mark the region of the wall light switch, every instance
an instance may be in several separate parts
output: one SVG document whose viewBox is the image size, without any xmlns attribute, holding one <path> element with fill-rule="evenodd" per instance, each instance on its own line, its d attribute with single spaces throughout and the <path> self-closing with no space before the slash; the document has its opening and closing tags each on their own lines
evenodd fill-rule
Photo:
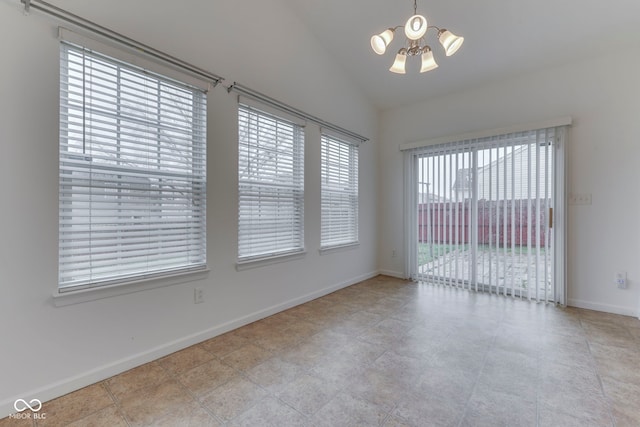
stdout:
<svg viewBox="0 0 640 427">
<path fill-rule="evenodd" d="M 579 194 L 575 193 L 577 194 L 570 194 L 568 200 L 569 205 L 591 205 L 592 203 L 592 195 L 589 193 L 583 193 Z"/>
</svg>

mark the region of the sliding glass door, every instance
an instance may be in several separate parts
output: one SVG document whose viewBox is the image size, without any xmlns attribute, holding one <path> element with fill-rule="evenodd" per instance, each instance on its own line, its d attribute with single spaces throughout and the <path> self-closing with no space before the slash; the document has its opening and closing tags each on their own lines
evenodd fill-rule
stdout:
<svg viewBox="0 0 640 427">
<path fill-rule="evenodd" d="M 556 251 L 563 248 L 562 232 L 554 222 L 554 210 L 557 205 L 564 206 L 562 155 L 558 157 L 565 128 L 549 128 L 538 130 L 415 149 L 405 153 L 409 191 L 408 237 L 412 259 L 410 263 L 411 276 L 418 280 L 542 301 L 555 301 L 564 303 L 564 280 L 558 277 L 562 269 L 556 269 L 556 263 L 563 260 Z"/>
</svg>

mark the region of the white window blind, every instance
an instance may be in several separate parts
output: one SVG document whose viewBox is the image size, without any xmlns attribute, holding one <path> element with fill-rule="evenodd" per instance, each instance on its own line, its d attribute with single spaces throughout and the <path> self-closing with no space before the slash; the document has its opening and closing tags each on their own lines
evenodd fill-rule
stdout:
<svg viewBox="0 0 640 427">
<path fill-rule="evenodd" d="M 304 132 L 301 126 L 248 105 L 239 104 L 239 201 L 238 258 L 240 262 L 304 251 L 304 172 L 303 168 L 304 150 Z"/>
<path fill-rule="evenodd" d="M 359 149 L 357 145 L 346 142 L 323 133 L 321 137 L 321 247 L 326 248 L 351 244 L 358 242 L 358 159 Z"/>
<path fill-rule="evenodd" d="M 555 269 L 553 211 L 557 203 L 561 204 L 555 191 L 562 185 L 556 178 L 557 164 L 555 156 L 564 134 L 564 127 L 561 126 L 459 141 L 405 151 L 408 224 L 407 234 L 412 241 L 409 251 L 414 259 L 410 267 L 412 278 L 436 283 L 543 301 L 563 301 L 562 281 L 557 282 L 554 276 Z"/>
<path fill-rule="evenodd" d="M 202 90 L 72 44 L 61 42 L 60 94 L 59 195 L 59 291 L 124 282 L 206 268 L 206 95 Z"/>
</svg>

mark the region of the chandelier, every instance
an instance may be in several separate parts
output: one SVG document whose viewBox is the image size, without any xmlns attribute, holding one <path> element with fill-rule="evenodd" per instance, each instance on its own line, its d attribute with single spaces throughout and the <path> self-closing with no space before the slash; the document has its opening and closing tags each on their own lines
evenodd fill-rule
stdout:
<svg viewBox="0 0 640 427">
<path fill-rule="evenodd" d="M 448 30 L 439 28 L 435 26 L 429 26 L 425 17 L 417 14 L 417 0 L 414 0 L 414 15 L 409 18 L 404 26 L 397 26 L 393 28 L 389 28 L 381 33 L 371 37 L 371 46 L 374 52 L 380 55 L 384 54 L 388 46 L 394 38 L 395 31 L 399 28 L 404 28 L 404 32 L 407 39 L 406 46 L 401 48 L 398 52 L 394 62 L 389 71 L 400 74 L 406 74 L 406 61 L 407 57 L 421 56 L 421 64 L 420 73 L 426 72 L 437 68 L 438 64 L 436 63 L 430 46 L 426 44 L 426 32 L 430 29 L 434 29 L 438 31 L 437 37 L 445 52 L 446 56 L 451 56 L 460 48 L 464 41 L 463 37 L 457 36 Z"/>
</svg>

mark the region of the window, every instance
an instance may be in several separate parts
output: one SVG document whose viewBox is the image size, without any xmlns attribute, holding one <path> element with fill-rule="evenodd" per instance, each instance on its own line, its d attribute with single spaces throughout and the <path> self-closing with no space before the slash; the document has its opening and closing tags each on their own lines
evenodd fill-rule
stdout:
<svg viewBox="0 0 640 427">
<path fill-rule="evenodd" d="M 59 191 L 59 292 L 96 287 L 205 269 L 206 265 L 206 124 L 206 95 L 202 90 L 73 44 L 61 42 L 60 100 Z"/>
<path fill-rule="evenodd" d="M 301 126 L 276 116 L 240 103 L 239 110 L 239 204 L 238 257 L 239 263 L 276 256 L 304 252 L 304 172 L 303 167 L 304 151 L 304 132 Z"/>
<path fill-rule="evenodd" d="M 321 248 L 353 244 L 358 242 L 358 156 L 359 150 L 358 146 L 323 134 L 321 138 L 321 178 L 322 182 L 321 195 Z"/>
</svg>

